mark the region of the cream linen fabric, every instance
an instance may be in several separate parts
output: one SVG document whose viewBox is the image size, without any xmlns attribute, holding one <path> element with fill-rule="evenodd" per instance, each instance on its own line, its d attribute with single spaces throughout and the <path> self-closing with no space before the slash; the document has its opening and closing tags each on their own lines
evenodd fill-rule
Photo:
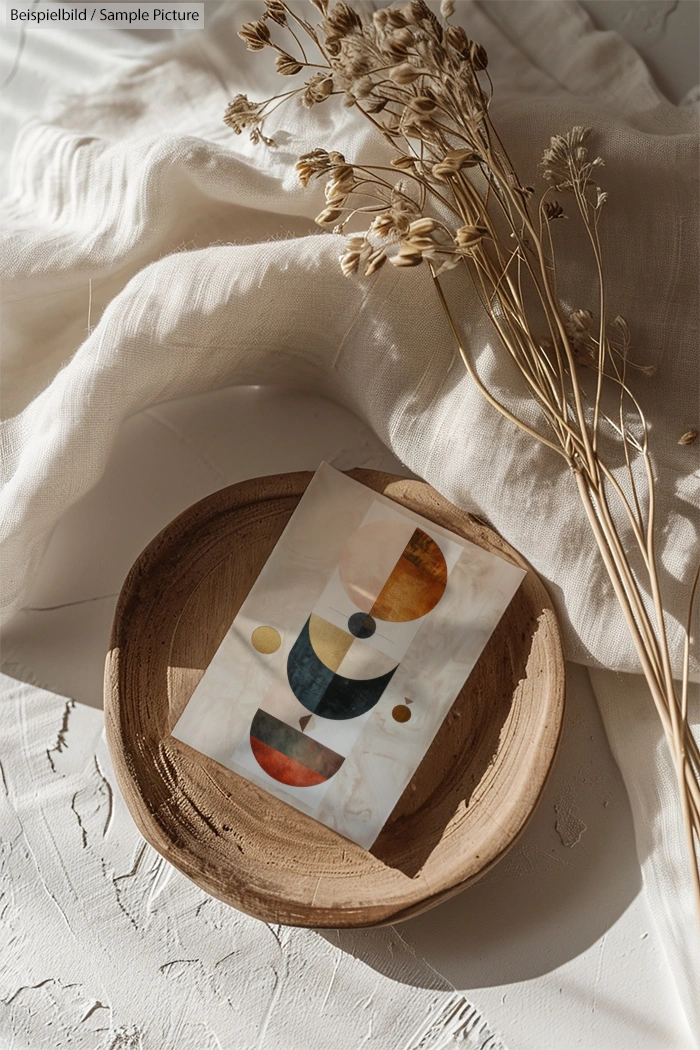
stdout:
<svg viewBox="0 0 700 1050">
<path fill-rule="evenodd" d="M 3 614 L 17 608 L 57 518 L 98 480 L 123 419 L 157 402 L 232 384 L 277 383 L 308 387 L 342 403 L 366 420 L 403 461 L 453 501 L 487 518 L 539 570 L 556 602 L 570 658 L 618 671 L 636 671 L 636 659 L 577 501 L 575 486 L 556 456 L 524 438 L 487 406 L 463 372 L 424 271 L 384 268 L 374 279 L 343 279 L 337 262 L 342 240 L 313 226 L 323 188 L 301 189 L 292 171 L 297 154 L 322 145 L 365 160 L 383 155 L 371 131 L 352 111 L 336 106 L 282 108 L 270 126 L 279 146 L 269 151 L 234 136 L 221 122 L 225 103 L 239 90 L 258 98 L 280 88 L 266 56 L 248 55 L 234 30 L 259 10 L 254 3 L 225 6 L 207 32 L 154 51 L 80 96 L 55 98 L 49 111 L 23 128 L 15 149 L 4 216 L 2 497 Z M 660 563 L 677 663 L 687 584 L 700 547 L 697 514 L 700 486 L 696 448 L 677 446 L 678 436 L 698 422 L 697 259 L 697 108 L 672 106 L 661 97 L 636 53 L 614 34 L 595 32 L 579 6 L 566 0 L 460 1 L 457 19 L 488 48 L 496 91 L 493 114 L 518 168 L 534 184 L 539 158 L 551 135 L 582 123 L 595 127 L 594 148 L 606 157 L 601 180 L 612 198 L 602 227 L 612 309 L 629 319 L 637 360 L 657 367 L 653 377 L 640 377 L 636 387 L 652 419 L 651 436 L 658 480 Z M 484 378 L 519 411 L 529 411 L 473 297 L 460 291 L 466 338 Z M 572 220 L 559 226 L 561 292 L 574 307 L 595 307 L 594 284 L 582 234 Z M 620 763 L 635 714 L 620 693 L 620 709 L 608 725 Z M 638 750 L 650 770 L 655 742 L 651 722 Z M 676 947 L 684 927 L 663 925 L 661 934 Z M 634 816 L 642 823 L 651 819 L 643 803 Z"/>
</svg>

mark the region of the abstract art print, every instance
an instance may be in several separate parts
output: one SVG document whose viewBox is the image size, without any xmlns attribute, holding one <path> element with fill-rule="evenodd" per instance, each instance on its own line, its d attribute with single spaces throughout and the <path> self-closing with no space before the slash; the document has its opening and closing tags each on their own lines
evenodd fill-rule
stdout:
<svg viewBox="0 0 700 1050">
<path fill-rule="evenodd" d="M 419 516 L 323 463 L 319 468 L 172 732 L 174 736 L 364 847 L 370 848 L 408 783 L 523 578 L 523 570 Z"/>
</svg>

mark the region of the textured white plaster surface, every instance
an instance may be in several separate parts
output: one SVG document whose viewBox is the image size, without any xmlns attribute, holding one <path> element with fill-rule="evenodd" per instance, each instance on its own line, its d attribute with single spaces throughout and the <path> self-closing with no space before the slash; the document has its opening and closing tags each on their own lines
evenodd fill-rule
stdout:
<svg viewBox="0 0 700 1050">
<path fill-rule="evenodd" d="M 0 825 L 3 831 L 2 962 L 0 969 L 0 1044 L 3 1048 L 102 1050 L 246 1050 L 257 1046 L 305 1050 L 366 1045 L 414 1050 L 450 1045 L 448 1037 L 473 1050 L 498 1050 L 502 1046 L 475 1009 L 424 963 L 388 928 L 366 945 L 360 934 L 321 937 L 313 932 L 265 925 L 208 897 L 173 869 L 142 840 L 115 789 L 99 711 L 6 678 L 1 683 L 3 713 L 3 778 L 0 788 Z M 372 963 L 380 958 L 383 974 Z"/>
</svg>

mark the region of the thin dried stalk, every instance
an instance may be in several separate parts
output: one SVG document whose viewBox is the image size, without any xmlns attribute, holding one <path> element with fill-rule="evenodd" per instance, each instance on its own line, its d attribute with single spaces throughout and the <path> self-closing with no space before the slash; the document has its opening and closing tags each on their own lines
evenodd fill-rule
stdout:
<svg viewBox="0 0 700 1050">
<path fill-rule="evenodd" d="M 251 50 L 274 50 L 279 74 L 308 77 L 301 85 L 259 104 L 240 94 L 230 105 L 224 118 L 237 134 L 247 129 L 253 141 L 275 145 L 263 132 L 264 119 L 281 103 L 295 97 L 308 108 L 337 95 L 361 112 L 394 151 L 389 166 L 353 165 L 340 153 L 319 148 L 301 157 L 296 167 L 302 184 L 324 177 L 326 205 L 315 221 L 337 233 L 366 216 L 368 229 L 350 234 L 340 261 L 344 274 L 370 276 L 387 263 L 402 269 L 426 264 L 465 368 L 487 401 L 513 424 L 564 458 L 573 476 L 603 562 L 627 624 L 665 734 L 678 783 L 699 922 L 700 750 L 687 722 L 691 611 L 696 585 L 690 594 L 681 690 L 674 683 L 655 553 L 655 494 L 646 418 L 627 379 L 632 369 L 649 374 L 652 370 L 631 361 L 629 327 L 621 317 L 610 318 L 598 225 L 608 196 L 595 182 L 603 159 L 589 156 L 590 129 L 579 127 L 552 138 L 542 160 L 542 173 L 549 186 L 534 206 L 535 190 L 521 182 L 490 118 L 491 85 L 486 50 L 451 22 L 454 0 L 442 0 L 443 22 L 420 0 L 378 11 L 367 21 L 348 3 L 310 0 L 322 17 L 316 25 L 299 16 L 283 0 L 267 0 L 260 20 L 244 26 L 240 34 Z M 538 427 L 520 418 L 496 397 L 480 377 L 461 339 L 459 326 L 441 283 L 441 274 L 456 267 L 472 282 L 504 350 L 513 362 L 540 414 Z M 586 309 L 565 312 L 558 297 L 553 225 L 566 214 L 555 193 L 567 196 L 587 235 L 597 281 L 596 314 Z M 601 449 L 612 440 L 623 449 L 628 493 L 616 478 Z M 690 429 L 679 440 L 680 446 L 694 443 L 698 432 Z M 280 46 L 274 35 L 288 29 L 293 42 Z M 631 526 L 631 540 L 624 538 L 619 519 Z M 300 38 L 307 38 L 315 59 L 311 62 Z M 641 558 L 642 572 L 633 569 L 634 557 Z M 611 395 L 618 407 L 608 410 Z"/>
</svg>

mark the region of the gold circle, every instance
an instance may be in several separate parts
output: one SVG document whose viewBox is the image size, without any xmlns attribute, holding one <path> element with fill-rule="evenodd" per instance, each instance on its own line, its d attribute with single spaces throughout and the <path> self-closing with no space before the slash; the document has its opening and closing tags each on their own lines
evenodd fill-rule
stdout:
<svg viewBox="0 0 700 1050">
<path fill-rule="evenodd" d="M 261 626 L 252 631 L 251 640 L 254 648 L 259 652 L 266 655 L 272 654 L 278 650 L 281 644 L 281 637 L 279 633 L 275 628 L 268 626 Z"/>
<path fill-rule="evenodd" d="M 402 704 L 394 707 L 392 711 L 392 715 L 395 720 L 400 723 L 406 723 L 411 717 L 411 712 L 408 706 Z"/>
</svg>

